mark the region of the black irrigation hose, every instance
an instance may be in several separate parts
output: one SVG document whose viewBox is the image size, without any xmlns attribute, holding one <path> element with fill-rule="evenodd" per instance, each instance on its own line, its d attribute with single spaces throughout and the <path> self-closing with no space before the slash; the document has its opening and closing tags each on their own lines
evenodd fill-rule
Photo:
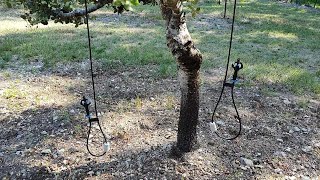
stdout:
<svg viewBox="0 0 320 180">
<path fill-rule="evenodd" d="M 89 144 L 89 139 L 91 131 L 92 126 L 92 122 L 94 121 L 89 120 L 89 125 L 90 123 L 87 137 L 86 146 L 87 150 L 89 153 L 91 155 L 95 157 L 100 157 L 105 155 L 107 151 L 104 147 L 104 152 L 102 154 L 96 155 L 98 154 L 94 154 L 90 151 Z M 100 130 L 102 134 L 104 139 L 104 143 L 108 144 L 107 143 L 107 142 L 105 134 L 104 134 L 100 124 L 99 120 L 97 120 L 98 125 Z"/>
<path fill-rule="evenodd" d="M 98 117 L 97 107 L 96 100 L 95 85 L 94 81 L 93 64 L 92 57 L 91 40 L 90 35 L 89 22 L 89 18 L 87 4 L 87 0 L 85 0 L 86 19 L 87 27 L 87 34 L 88 42 L 89 54 L 90 64 L 91 76 L 92 84 L 94 105 L 95 113 L 96 117 Z"/>
<path fill-rule="evenodd" d="M 84 106 L 86 110 L 86 116 L 89 120 L 89 127 L 86 144 L 86 147 L 90 155 L 94 156 L 95 157 L 100 157 L 106 154 L 107 151 L 109 147 L 109 145 L 107 141 L 107 139 L 101 127 L 98 117 L 97 106 L 96 99 L 96 95 L 94 79 L 93 66 L 92 54 L 91 45 L 90 31 L 89 26 L 89 17 L 88 13 L 87 0 L 85 0 L 85 5 L 86 15 L 85 15 L 87 23 L 87 31 L 88 45 L 89 51 L 90 67 L 92 84 L 93 94 L 94 108 L 95 114 L 95 118 L 91 118 L 89 110 L 89 106 L 91 103 L 89 100 L 84 97 L 82 99 L 80 104 Z M 92 122 L 97 122 L 98 125 L 101 133 L 102 133 L 104 141 L 104 152 L 101 154 L 94 154 L 90 151 L 89 144 L 89 140 L 92 126 Z"/>
<path fill-rule="evenodd" d="M 224 79 L 223 84 L 219 98 L 216 104 L 212 115 L 211 122 L 212 123 L 214 123 L 214 116 L 216 112 L 218 106 L 221 100 L 225 87 L 227 86 L 231 88 L 231 93 L 232 101 L 236 114 L 235 118 L 238 120 L 239 124 L 239 128 L 238 132 L 234 137 L 226 138 L 223 137 L 215 130 L 216 135 L 221 138 L 224 139 L 229 140 L 233 140 L 240 136 L 242 128 L 242 122 L 237 109 L 234 99 L 234 93 L 233 91 L 236 79 L 235 79 L 237 75 L 237 71 L 243 68 L 243 66 L 239 59 L 238 60 L 236 66 L 233 66 L 235 69 L 235 75 L 232 83 L 227 83 L 226 81 L 227 79 L 231 53 L 233 36 L 234 28 L 235 17 L 236 11 L 236 0 L 234 1 L 233 16 L 232 23 L 231 34 L 230 38 L 228 54 L 227 61 L 226 69 Z M 236 68 L 237 65 L 241 65 L 241 68 L 237 69 Z"/>
</svg>

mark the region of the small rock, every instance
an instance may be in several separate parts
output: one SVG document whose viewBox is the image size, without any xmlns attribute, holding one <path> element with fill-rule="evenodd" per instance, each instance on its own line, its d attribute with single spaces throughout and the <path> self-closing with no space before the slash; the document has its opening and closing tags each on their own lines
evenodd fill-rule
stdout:
<svg viewBox="0 0 320 180">
<path fill-rule="evenodd" d="M 245 170 L 249 169 L 248 168 L 244 166 L 240 166 L 240 169 Z"/>
<path fill-rule="evenodd" d="M 294 176 L 285 176 L 285 178 L 284 176 L 285 180 L 294 180 L 298 179 Z"/>
<path fill-rule="evenodd" d="M 22 169 L 21 172 L 22 176 L 25 177 L 27 172 L 26 169 Z"/>
<path fill-rule="evenodd" d="M 125 161 L 126 168 L 128 169 L 130 166 L 128 159 L 127 161 Z"/>
<path fill-rule="evenodd" d="M 72 147 L 68 149 L 68 152 L 71 154 L 79 151 L 75 148 Z"/>
<path fill-rule="evenodd" d="M 100 170 L 99 172 L 98 170 L 96 173 L 97 176 L 100 176 L 101 174 Z"/>
<path fill-rule="evenodd" d="M 285 151 L 290 152 L 291 152 L 291 149 L 293 148 L 287 147 L 285 150 Z"/>
<path fill-rule="evenodd" d="M 216 121 L 216 124 L 222 126 L 226 125 L 225 124 L 223 121 L 219 120 L 220 121 Z"/>
<path fill-rule="evenodd" d="M 311 178 L 310 177 L 301 175 L 300 179 L 301 177 L 301 180 L 311 180 Z"/>
<path fill-rule="evenodd" d="M 240 160 L 241 163 L 247 166 L 253 166 L 254 165 L 252 160 L 245 158 L 241 157 Z"/>
<path fill-rule="evenodd" d="M 47 131 L 42 131 L 41 134 L 43 135 L 47 135 L 48 134 Z"/>
<path fill-rule="evenodd" d="M 139 122 L 140 128 L 145 129 L 151 129 L 151 126 L 148 124 L 144 122 Z"/>
<path fill-rule="evenodd" d="M 282 169 L 278 168 L 276 168 L 275 170 L 274 168 L 274 172 L 278 174 L 282 174 Z"/>
<path fill-rule="evenodd" d="M 295 132 L 299 132 L 300 130 L 300 128 L 296 127 L 294 127 L 293 130 Z"/>
<path fill-rule="evenodd" d="M 53 160 L 54 159 L 58 158 L 58 155 L 56 154 L 51 155 L 53 156 Z"/>
<path fill-rule="evenodd" d="M 209 142 L 208 140 L 208 145 L 213 146 L 216 144 L 216 141 L 214 141 L 210 140 Z"/>
<path fill-rule="evenodd" d="M 297 172 L 297 168 L 293 168 L 292 170 L 293 172 Z"/>
<path fill-rule="evenodd" d="M 79 163 L 80 161 L 79 157 L 78 159 L 77 157 L 75 160 L 75 163 Z"/>
<path fill-rule="evenodd" d="M 291 103 L 288 99 L 284 99 L 283 102 L 283 103 L 287 105 L 291 104 Z"/>
<path fill-rule="evenodd" d="M 53 116 L 53 121 L 57 121 L 58 120 L 58 116 Z"/>
<path fill-rule="evenodd" d="M 171 133 L 167 133 L 165 136 L 166 139 L 168 139 L 173 135 Z"/>
<path fill-rule="evenodd" d="M 15 137 L 18 139 L 19 139 L 23 136 L 20 134 Z"/>
<path fill-rule="evenodd" d="M 51 154 L 51 150 L 49 149 L 45 149 L 41 151 L 41 154 Z"/>
<path fill-rule="evenodd" d="M 90 171 L 86 174 L 92 176 L 94 173 L 94 171 Z"/>
<path fill-rule="evenodd" d="M 183 173 L 182 176 L 183 178 L 181 179 L 184 179 L 188 177 L 188 174 L 187 173 Z"/>
<path fill-rule="evenodd" d="M 63 155 L 63 154 L 65 151 L 65 149 L 61 149 L 57 151 L 58 155 Z"/>
<path fill-rule="evenodd" d="M 63 164 L 65 165 L 69 164 L 69 161 L 65 159 L 64 161 L 63 159 Z"/>
<path fill-rule="evenodd" d="M 308 153 L 312 151 L 312 147 L 310 146 L 304 146 L 306 147 L 302 148 L 302 151 L 306 153 Z"/>
<path fill-rule="evenodd" d="M 289 131 L 290 134 L 294 133 L 294 132 L 291 128 Z"/>
<path fill-rule="evenodd" d="M 261 165 L 260 165 L 254 165 L 255 168 L 260 168 L 261 169 L 265 167 Z"/>
<path fill-rule="evenodd" d="M 279 138 L 275 140 L 279 141 L 277 142 L 284 142 L 283 139 Z"/>
<path fill-rule="evenodd" d="M 308 132 L 308 129 L 304 128 L 302 128 L 300 129 L 304 132 Z"/>
<path fill-rule="evenodd" d="M 21 151 L 16 151 L 16 153 L 14 154 L 18 155 L 22 155 L 24 153 Z"/>
<path fill-rule="evenodd" d="M 319 143 L 316 143 L 314 144 L 314 147 L 316 147 L 316 148 L 320 148 L 320 142 Z M 1 154 L 1 153 L 0 154 Z M 1 156 L 1 155 L 0 155 Z"/>
<path fill-rule="evenodd" d="M 281 151 L 277 151 L 273 154 L 277 156 L 286 157 L 287 156 L 285 152 Z"/>
<path fill-rule="evenodd" d="M 65 166 L 61 166 L 60 169 L 62 171 L 66 170 L 68 168 Z"/>
<path fill-rule="evenodd" d="M 72 108 L 69 112 L 72 114 L 76 113 L 75 112 L 74 108 L 73 110 Z"/>
</svg>

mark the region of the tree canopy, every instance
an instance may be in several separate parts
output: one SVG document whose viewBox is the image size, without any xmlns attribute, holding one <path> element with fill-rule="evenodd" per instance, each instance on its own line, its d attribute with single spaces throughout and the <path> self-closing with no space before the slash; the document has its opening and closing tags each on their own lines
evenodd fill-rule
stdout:
<svg viewBox="0 0 320 180">
<path fill-rule="evenodd" d="M 47 25 L 49 20 L 54 20 L 55 23 L 73 23 L 77 26 L 84 23 L 85 8 L 83 8 L 86 0 L 5 0 L 3 3 L 8 7 L 21 6 L 25 9 L 25 13 L 21 17 L 27 21 L 32 25 L 41 23 Z M 140 4 L 139 0 L 88 0 L 89 7 L 88 8 L 88 12 L 90 13 L 105 6 L 113 7 L 115 13 L 121 13 L 126 10 L 128 11 L 132 10 L 132 7 Z M 187 3 L 186 7 L 190 9 L 193 16 L 199 13 L 200 9 L 197 5 L 199 0 L 187 0 L 185 1 L 180 1 Z M 145 4 L 153 3 L 151 1 L 141 1 Z M 174 0 L 173 3 L 177 3 Z"/>
<path fill-rule="evenodd" d="M 13 7 L 18 5 L 22 5 L 26 11 L 21 17 L 26 20 L 32 25 L 40 23 L 47 25 L 49 20 L 54 20 L 54 22 L 67 23 L 73 23 L 77 26 L 84 23 L 83 15 L 85 14 L 85 10 L 83 8 L 79 8 L 84 6 L 85 0 L 31 0 L 6 0 L 5 3 L 8 7 Z M 132 5 L 138 5 L 140 1 L 136 0 L 88 0 L 89 5 L 88 12 L 90 13 L 94 11 L 107 5 L 110 6 L 112 5 L 116 12 L 120 13 L 124 10 L 130 10 Z"/>
</svg>

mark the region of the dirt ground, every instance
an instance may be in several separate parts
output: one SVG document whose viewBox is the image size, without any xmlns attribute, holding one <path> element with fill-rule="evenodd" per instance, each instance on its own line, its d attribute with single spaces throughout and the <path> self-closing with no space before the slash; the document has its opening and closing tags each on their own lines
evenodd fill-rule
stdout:
<svg viewBox="0 0 320 180">
<path fill-rule="evenodd" d="M 170 150 L 176 139 L 179 110 L 179 87 L 176 78 L 161 79 L 152 75 L 156 67 L 151 66 L 135 68 L 128 68 L 107 72 L 99 71 L 99 65 L 96 65 L 98 74 L 97 78 L 98 106 L 103 128 L 111 142 L 111 150 L 102 158 L 94 158 L 88 154 L 85 147 L 87 126 L 87 121 L 84 117 L 84 109 L 78 104 L 83 94 L 91 95 L 90 79 L 88 73 L 80 73 L 88 67 L 86 63 L 73 64 L 50 70 L 42 70 L 36 73 L 30 69 L 42 66 L 40 61 L 17 69 L 12 68 L 2 72 L 0 88 L 1 96 L 1 115 L 0 178 L 5 179 L 84 179 L 239 179 L 301 179 L 320 178 L 320 130 L 320 100 L 309 97 L 303 97 L 309 101 L 302 105 L 301 98 L 282 90 L 274 84 L 249 87 L 241 86 L 236 88 L 236 100 L 243 122 L 244 129 L 240 138 L 230 142 L 220 139 L 209 131 L 208 121 L 220 90 L 223 70 L 209 70 L 202 72 L 200 119 L 198 134 L 200 148 L 179 159 L 170 158 Z M 101 145 L 97 127 L 95 125 L 93 136 L 90 144 L 95 152 L 101 152 Z M 266 93 L 260 88 L 266 86 L 274 89 L 274 93 Z M 221 108 L 228 109 L 230 104 L 222 104 Z M 13 89 L 12 98 L 6 90 Z"/>
</svg>

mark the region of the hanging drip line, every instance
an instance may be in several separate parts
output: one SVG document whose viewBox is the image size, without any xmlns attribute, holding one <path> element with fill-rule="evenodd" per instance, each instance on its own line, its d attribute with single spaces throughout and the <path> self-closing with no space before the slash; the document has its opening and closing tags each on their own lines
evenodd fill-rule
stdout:
<svg viewBox="0 0 320 180">
<path fill-rule="evenodd" d="M 81 105 L 84 106 L 86 112 L 86 116 L 85 116 L 89 121 L 89 128 L 86 141 L 86 147 L 89 154 L 95 157 L 100 157 L 106 154 L 106 153 L 110 148 L 110 144 L 111 143 L 107 142 L 107 139 L 101 127 L 98 116 L 96 99 L 96 95 L 94 78 L 93 67 L 92 53 L 91 46 L 91 42 L 89 24 L 89 17 L 88 13 L 87 0 L 85 0 L 85 7 L 86 15 L 85 15 L 87 26 L 87 32 L 88 44 L 89 54 L 90 64 L 91 78 L 93 94 L 94 109 L 95 113 L 95 117 L 91 117 L 89 106 L 91 105 L 91 101 L 84 96 L 80 102 Z M 103 136 L 104 141 L 103 148 L 103 153 L 101 154 L 95 154 L 90 151 L 89 144 L 89 139 L 93 122 L 95 122 L 98 124 L 100 131 Z"/>
<path fill-rule="evenodd" d="M 226 68 L 224 77 L 223 84 L 219 98 L 215 106 L 212 116 L 210 126 L 211 131 L 214 132 L 219 137 L 223 139 L 229 140 L 233 140 L 240 136 L 242 128 L 242 122 L 234 100 L 234 88 L 235 84 L 237 81 L 238 71 L 243 68 L 243 64 L 241 63 L 239 57 L 237 60 L 233 65 L 232 63 L 232 68 L 234 69 L 234 73 L 231 82 L 227 82 L 228 72 L 230 61 L 231 52 L 232 46 L 233 35 L 236 10 L 236 0 L 234 0 L 233 15 L 231 30 L 231 34 L 230 39 L 228 53 Z M 237 134 L 233 137 L 225 138 L 221 136 L 218 132 L 217 126 L 216 125 L 214 121 L 214 117 L 218 106 L 221 101 L 222 96 L 226 86 L 231 88 L 231 95 L 233 106 L 236 112 L 236 116 L 234 116 L 236 120 L 237 119 L 239 126 L 239 128 Z"/>
</svg>

